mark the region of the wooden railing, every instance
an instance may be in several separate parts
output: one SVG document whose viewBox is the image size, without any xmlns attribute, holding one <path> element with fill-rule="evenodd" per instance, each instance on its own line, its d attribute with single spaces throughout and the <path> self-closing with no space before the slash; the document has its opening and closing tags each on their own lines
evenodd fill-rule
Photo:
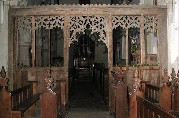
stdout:
<svg viewBox="0 0 179 118">
<path fill-rule="evenodd" d="M 32 84 L 29 84 L 20 88 L 10 92 L 5 89 L 5 84 L 7 81 L 8 80 L 4 80 L 3 84 L 4 84 L 3 88 L 0 93 L 1 97 L 0 95 L 1 102 L 0 100 L 0 117 L 5 118 L 22 118 L 24 116 L 24 112 L 28 109 L 35 103 L 40 99 L 39 94 L 33 94 L 33 88 Z"/>
<path fill-rule="evenodd" d="M 144 86 L 143 90 L 145 98 L 146 99 L 152 102 L 153 103 L 159 103 L 159 95 L 160 87 L 153 85 L 148 82 L 142 82 L 143 86 Z"/>
<path fill-rule="evenodd" d="M 178 118 L 174 116 L 169 113 L 165 110 L 155 104 L 154 104 L 147 100 L 143 98 L 136 96 L 137 104 L 137 118 Z"/>
</svg>

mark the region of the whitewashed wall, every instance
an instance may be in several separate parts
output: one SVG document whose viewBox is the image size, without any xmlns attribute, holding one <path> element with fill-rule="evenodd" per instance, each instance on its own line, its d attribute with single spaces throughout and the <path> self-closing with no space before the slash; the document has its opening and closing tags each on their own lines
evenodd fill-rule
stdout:
<svg viewBox="0 0 179 118">
<path fill-rule="evenodd" d="M 7 71 L 8 63 L 8 13 L 9 5 L 7 3 L 9 2 L 3 2 L 3 6 L 1 6 L 2 10 L 1 8 L 1 16 L 2 20 L 0 26 L 0 69 L 2 65 L 3 66 L 4 66 Z"/>
<path fill-rule="evenodd" d="M 171 69 L 174 68 L 175 68 L 176 72 L 179 68 L 179 29 L 178 31 L 179 25 L 179 9 L 178 4 L 179 6 L 179 1 L 177 0 L 170 0 L 166 1 L 166 2 L 168 9 L 168 55 L 169 53 L 168 58 L 168 69 L 169 73 L 171 73 Z"/>
</svg>

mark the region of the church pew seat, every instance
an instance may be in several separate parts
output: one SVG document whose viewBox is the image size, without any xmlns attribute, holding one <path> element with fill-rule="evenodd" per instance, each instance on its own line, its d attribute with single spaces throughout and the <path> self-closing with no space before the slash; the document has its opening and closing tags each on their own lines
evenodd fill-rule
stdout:
<svg viewBox="0 0 179 118">
<path fill-rule="evenodd" d="M 5 118 L 20 118 L 24 117 L 24 114 L 27 110 L 28 109 L 40 99 L 40 98 L 39 94 L 33 94 L 33 91 L 32 84 L 28 84 L 22 87 L 17 89 L 10 92 L 5 89 L 5 86 L 3 86 L 3 88 L 1 92 L 0 93 L 1 97 L 0 95 L 1 100 L 0 105 L 0 117 Z"/>
<path fill-rule="evenodd" d="M 23 115 L 23 113 L 35 103 L 40 99 L 39 95 L 41 94 L 37 94 L 33 95 L 33 91 L 32 84 L 29 84 L 21 88 L 15 90 L 11 92 L 11 96 L 12 112 L 12 116 L 14 113 L 13 111 L 16 111 L 15 115 L 16 113 L 17 115 L 17 110 L 19 113 L 19 115 L 20 113 L 22 117 Z"/>
</svg>

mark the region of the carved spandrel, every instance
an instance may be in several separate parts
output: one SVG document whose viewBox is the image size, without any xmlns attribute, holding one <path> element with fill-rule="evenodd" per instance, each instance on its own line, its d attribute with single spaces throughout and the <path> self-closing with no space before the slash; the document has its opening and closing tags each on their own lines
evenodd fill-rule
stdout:
<svg viewBox="0 0 179 118">
<path fill-rule="evenodd" d="M 91 29 L 91 34 L 95 33 L 99 33 L 99 37 L 98 41 L 102 41 L 103 42 L 108 46 L 108 41 L 106 37 L 106 33 L 107 29 L 106 24 L 107 24 L 107 20 L 106 16 L 74 16 L 70 17 L 70 23 L 71 39 L 69 45 L 75 41 L 79 41 L 77 39 L 77 33 L 84 32 L 86 28 L 87 30 L 89 26 L 90 31 Z"/>
</svg>

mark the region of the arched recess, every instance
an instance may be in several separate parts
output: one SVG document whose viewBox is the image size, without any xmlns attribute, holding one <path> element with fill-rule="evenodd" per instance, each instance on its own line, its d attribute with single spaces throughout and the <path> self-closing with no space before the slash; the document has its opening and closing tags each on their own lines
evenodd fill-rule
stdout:
<svg viewBox="0 0 179 118">
<path fill-rule="evenodd" d="M 107 30 L 107 17 L 103 15 L 83 15 L 81 16 L 70 16 L 70 22 L 69 20 L 70 26 L 69 25 L 70 33 L 70 37 L 68 46 L 74 46 L 72 45 L 74 42 L 78 42 L 79 37 L 83 35 L 83 34 L 87 34 L 95 43 L 95 45 L 98 45 L 100 41 L 100 43 L 105 45 L 104 47 L 106 51 L 108 48 Z M 106 67 L 108 67 L 108 63 L 106 63 Z M 72 61 L 69 61 L 69 63 L 72 63 Z M 71 67 L 70 65 L 69 68 Z M 69 50 L 71 50 L 70 48 Z M 72 56 L 71 58 L 73 58 Z"/>
</svg>

